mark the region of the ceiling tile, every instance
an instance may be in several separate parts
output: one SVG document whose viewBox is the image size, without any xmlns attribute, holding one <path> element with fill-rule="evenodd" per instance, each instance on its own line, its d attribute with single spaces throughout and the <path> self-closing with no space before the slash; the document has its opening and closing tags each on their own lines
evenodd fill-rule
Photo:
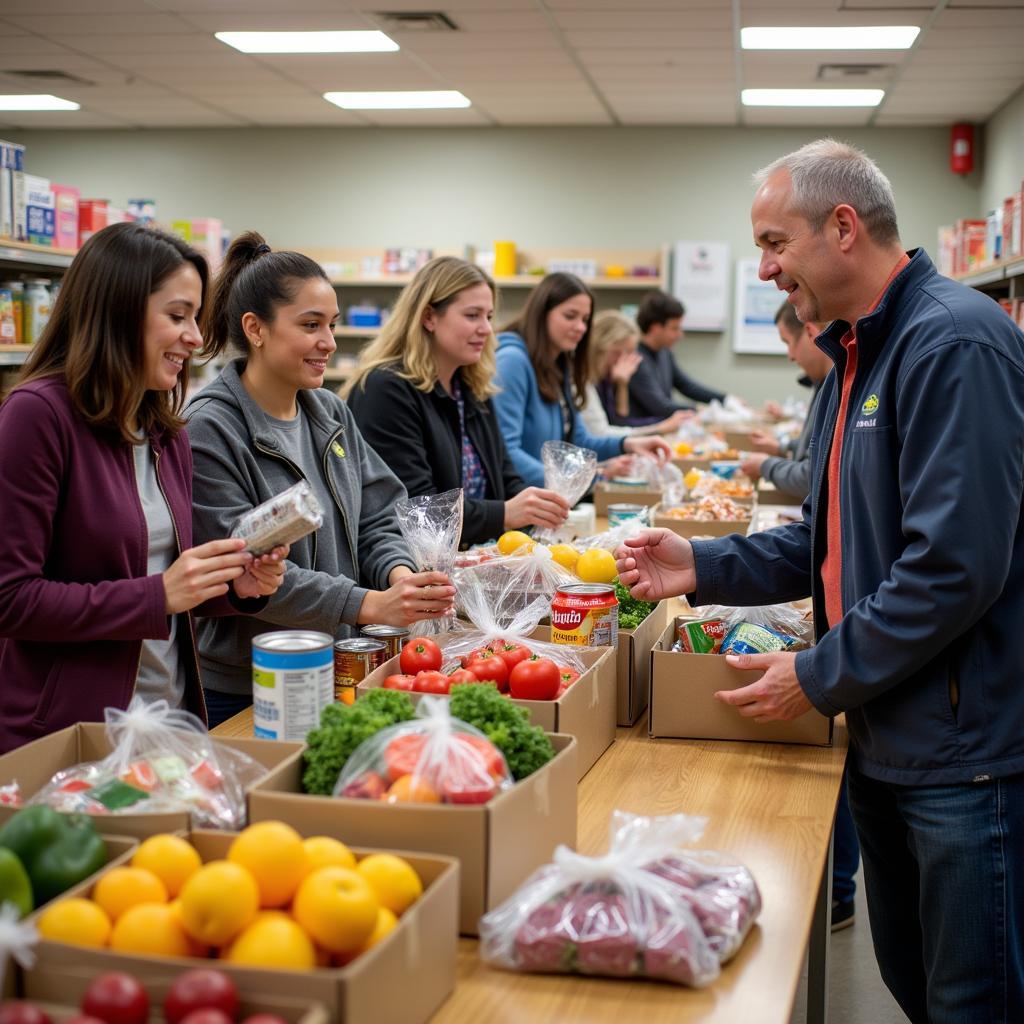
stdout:
<svg viewBox="0 0 1024 1024">
<path fill-rule="evenodd" d="M 360 15 L 349 12 L 339 11 L 337 7 L 320 11 L 297 10 L 287 7 L 282 2 L 273 12 L 261 13 L 241 7 L 235 11 L 212 8 L 209 13 L 191 13 L 183 16 L 192 27 L 213 33 L 220 31 L 326 31 L 366 30 L 375 28 Z M 226 47 L 227 43 L 217 43 Z"/>
<path fill-rule="evenodd" d="M 717 48 L 731 55 L 734 45 L 734 37 L 731 30 L 696 29 L 692 31 L 574 31 L 566 33 L 567 40 L 573 48 L 586 49 L 613 48 L 633 50 L 676 48 L 687 50 L 697 48 Z"/>
<path fill-rule="evenodd" d="M 472 32 L 491 32 L 550 31 L 550 26 L 544 15 L 535 9 L 518 11 L 481 9 L 464 11 L 455 15 L 450 13 L 451 20 L 455 22 L 459 31 Z M 393 9 L 387 0 L 381 0 L 380 8 Z M 441 9 L 448 9 L 448 4 L 442 2 Z"/>
<path fill-rule="evenodd" d="M 621 10 L 623 5 L 622 0 L 544 0 L 551 11 L 594 11 Z M 713 9 L 722 7 L 723 0 L 642 0 L 643 9 L 671 11 L 686 9 Z"/>
<path fill-rule="evenodd" d="M 613 48 L 595 49 L 581 48 L 576 51 L 577 55 L 586 67 L 591 68 L 606 66 L 638 66 L 643 67 L 657 65 L 683 67 L 720 64 L 724 60 L 732 61 L 732 50 L 726 55 L 722 49 L 688 49 L 684 52 L 679 49 L 654 48 L 639 50 L 617 49 Z"/>
<path fill-rule="evenodd" d="M 997 4 L 989 8 L 970 9 L 956 8 L 948 8 L 942 12 L 937 20 L 937 27 L 946 28 L 995 28 L 1014 29 L 1024 34 L 1024 2 L 1011 9 Z"/>
<path fill-rule="evenodd" d="M 732 30 L 732 14 L 728 4 L 722 3 L 716 6 L 692 10 L 679 9 L 651 10 L 644 5 L 644 9 L 629 9 L 620 4 L 617 10 L 578 10 L 559 11 L 555 13 L 555 20 L 561 28 L 573 31 L 630 31 L 703 30 L 707 29 Z"/>
<path fill-rule="evenodd" d="M 470 32 L 447 33 L 411 32 L 393 33 L 391 37 L 405 50 L 418 54 L 429 54 L 455 51 L 464 53 L 469 52 L 515 50 L 562 50 L 561 44 L 552 32 L 544 30 L 532 32 Z"/>
<path fill-rule="evenodd" d="M 30 14 L 8 15 L 5 8 L 5 17 L 18 26 L 45 36 L 106 33 L 115 34 L 180 34 L 189 27 L 180 19 L 172 15 L 156 13 L 74 14 L 48 15 Z M 78 5 L 77 11 L 81 11 L 82 5 Z"/>
<path fill-rule="evenodd" d="M 1024 40 L 1020 39 L 1008 39 L 1006 31 L 997 27 L 955 28 L 936 27 L 929 32 L 922 44 L 932 48 L 959 49 L 965 47 L 1004 47 L 1009 44 L 1014 45 L 1019 49 Z"/>
<path fill-rule="evenodd" d="M 3 0 L 3 12 L 5 17 L 9 15 L 78 15 L 82 9 L 82 0 Z M 90 5 L 90 10 L 98 14 L 110 15 L 140 13 L 153 13 L 153 6 L 145 0 L 95 0 Z"/>
<path fill-rule="evenodd" d="M 186 31 L 183 26 L 182 34 L 160 34 L 156 35 L 134 34 L 117 34 L 55 35 L 51 37 L 55 42 L 82 53 L 99 56 L 140 53 L 172 53 L 177 54 L 222 53 L 225 46 L 209 34 Z"/>
<path fill-rule="evenodd" d="M 888 25 L 912 25 L 923 26 L 930 10 L 907 10 L 902 0 L 895 0 L 882 8 L 866 10 L 857 9 L 860 0 L 853 8 L 836 3 L 826 6 L 822 5 L 812 10 L 807 7 L 793 7 L 790 0 L 783 6 L 755 10 L 744 0 L 741 16 L 741 27 L 754 26 L 804 26 L 808 25 L 834 27 Z"/>
</svg>

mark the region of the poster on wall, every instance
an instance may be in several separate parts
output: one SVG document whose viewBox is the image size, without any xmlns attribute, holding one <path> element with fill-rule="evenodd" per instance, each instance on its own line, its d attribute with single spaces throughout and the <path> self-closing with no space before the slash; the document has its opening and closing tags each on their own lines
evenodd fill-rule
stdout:
<svg viewBox="0 0 1024 1024">
<path fill-rule="evenodd" d="M 737 265 L 733 338 L 733 348 L 734 352 L 786 356 L 786 350 L 780 339 L 775 323 L 775 316 L 785 297 L 772 281 L 762 281 L 758 276 L 759 260 L 739 260 Z"/>
<path fill-rule="evenodd" d="M 686 307 L 684 326 L 687 331 L 700 331 L 719 332 L 726 329 L 728 317 L 728 293 L 729 247 L 726 243 L 681 241 L 676 243 L 673 270 L 673 293 Z"/>
</svg>

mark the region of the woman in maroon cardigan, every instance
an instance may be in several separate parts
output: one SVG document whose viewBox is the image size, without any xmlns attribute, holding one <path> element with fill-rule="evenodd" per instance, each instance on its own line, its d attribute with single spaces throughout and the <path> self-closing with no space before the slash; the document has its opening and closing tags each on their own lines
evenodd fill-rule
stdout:
<svg viewBox="0 0 1024 1024">
<path fill-rule="evenodd" d="M 87 241 L 69 268 L 49 323 L 0 412 L 0 752 L 81 720 L 101 720 L 106 706 L 125 708 L 136 693 L 205 715 L 189 611 L 204 603 L 203 615 L 255 611 L 278 586 L 283 572 L 282 551 L 253 561 L 239 539 L 220 539 L 192 548 L 191 452 L 180 415 L 190 354 L 202 343 L 196 323 L 207 279 L 206 261 L 180 239 L 130 223 L 103 229 Z"/>
</svg>

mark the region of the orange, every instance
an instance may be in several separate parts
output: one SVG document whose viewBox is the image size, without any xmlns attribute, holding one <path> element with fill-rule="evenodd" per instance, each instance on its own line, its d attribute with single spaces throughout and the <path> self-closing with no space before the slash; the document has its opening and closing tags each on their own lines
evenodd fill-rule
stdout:
<svg viewBox="0 0 1024 1024">
<path fill-rule="evenodd" d="M 526 533 L 516 530 L 504 532 L 499 538 L 497 544 L 500 553 L 506 557 L 516 553 L 527 554 L 533 550 L 535 543 Z"/>
<path fill-rule="evenodd" d="M 225 945 L 254 920 L 259 909 L 260 893 L 256 881 L 247 869 L 230 861 L 220 860 L 207 863 L 187 880 L 180 893 L 181 919 L 187 933 L 194 939 L 204 945 Z"/>
<path fill-rule="evenodd" d="M 396 779 L 382 799 L 389 803 L 411 802 L 422 803 L 440 803 L 440 798 L 436 791 L 423 779 L 416 777 L 411 774 L 406 774 Z"/>
<path fill-rule="evenodd" d="M 239 965 L 298 970 L 308 970 L 316 967 L 316 953 L 313 943 L 302 927 L 282 912 L 261 913 L 233 942 L 223 957 L 228 962 Z"/>
<path fill-rule="evenodd" d="M 114 925 L 110 940 L 110 948 L 124 952 L 164 956 L 188 957 L 194 954 L 193 944 L 185 932 L 179 915 L 175 908 L 165 903 L 149 903 L 134 906 L 125 911 Z"/>
<path fill-rule="evenodd" d="M 93 890 L 92 898 L 107 914 L 112 921 L 116 922 L 121 915 L 133 906 L 145 903 L 167 903 L 168 893 L 165 885 L 157 876 L 147 869 L 127 866 L 118 866 L 99 878 Z"/>
<path fill-rule="evenodd" d="M 111 922 L 106 912 L 93 901 L 82 898 L 67 898 L 52 904 L 43 910 L 37 922 L 38 931 L 43 938 L 83 946 L 102 947 L 107 944 L 111 931 Z"/>
<path fill-rule="evenodd" d="M 180 899 L 174 899 L 168 905 L 176 915 L 190 945 L 190 951 L 189 956 L 200 958 L 206 958 L 209 953 L 209 946 L 202 944 L 190 936 L 184 926 Z"/>
<path fill-rule="evenodd" d="M 416 872 L 405 860 L 392 854 L 383 853 L 369 855 L 359 862 L 356 870 L 372 887 L 381 905 L 399 916 L 421 896 L 423 891 L 422 883 Z"/>
<path fill-rule="evenodd" d="M 603 549 L 592 548 L 584 552 L 579 557 L 576 568 L 576 573 L 581 580 L 592 583 L 613 583 L 617 578 L 617 570 L 614 557 L 610 552 Z"/>
<path fill-rule="evenodd" d="M 691 444 L 680 441 L 675 446 L 675 454 L 678 456 L 685 456 L 693 453 L 693 448 Z"/>
<path fill-rule="evenodd" d="M 377 922 L 378 901 L 369 883 L 356 871 L 340 867 L 325 867 L 311 873 L 300 885 L 294 900 L 292 910 L 293 916 L 318 945 L 334 953 L 353 952 L 361 948 L 373 932 Z"/>
<path fill-rule="evenodd" d="M 385 906 L 380 906 L 378 910 L 377 922 L 372 933 L 363 946 L 363 951 L 370 949 L 381 941 L 397 927 L 398 919 L 394 913 Z"/>
<path fill-rule="evenodd" d="M 356 858 L 345 844 L 336 839 L 324 836 L 315 836 L 306 839 L 303 844 L 306 854 L 307 867 L 310 872 L 321 867 L 332 866 L 339 866 L 353 869 L 356 865 Z"/>
<path fill-rule="evenodd" d="M 260 907 L 265 908 L 283 907 L 290 902 L 301 880 L 308 872 L 303 839 L 295 829 L 279 821 L 266 821 L 248 826 L 232 842 L 228 851 L 228 860 L 247 869 L 255 879 L 260 891 Z"/>
<path fill-rule="evenodd" d="M 571 572 L 575 572 L 577 563 L 579 558 L 579 553 L 575 548 L 568 544 L 561 543 L 551 545 L 550 550 L 551 555 L 554 561 Z"/>
<path fill-rule="evenodd" d="M 181 837 L 167 834 L 159 834 L 146 839 L 138 848 L 131 859 L 132 866 L 147 869 L 157 876 L 164 884 L 171 899 L 176 897 L 187 878 L 201 867 L 202 861 L 198 853 L 193 846 Z"/>
</svg>

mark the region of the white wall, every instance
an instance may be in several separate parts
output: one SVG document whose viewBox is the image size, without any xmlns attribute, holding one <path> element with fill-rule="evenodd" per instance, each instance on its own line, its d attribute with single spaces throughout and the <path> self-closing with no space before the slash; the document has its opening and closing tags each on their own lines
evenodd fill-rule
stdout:
<svg viewBox="0 0 1024 1024">
<path fill-rule="evenodd" d="M 1002 106 L 984 127 L 984 148 L 982 156 L 981 206 L 978 211 L 979 216 L 986 214 L 989 210 L 1000 207 L 1007 196 L 1021 189 L 1024 178 L 1024 88 Z"/>
<path fill-rule="evenodd" d="M 828 130 L 728 128 L 367 129 L 312 129 L 26 132 L 13 136 L 28 145 L 28 165 L 33 172 L 81 187 L 83 195 L 106 197 L 119 204 L 131 197 L 155 197 L 162 221 L 188 216 L 218 216 L 234 230 L 259 228 L 275 245 L 460 247 L 467 242 L 488 248 L 495 238 L 512 238 L 521 247 L 652 247 L 683 238 L 729 242 L 734 258 L 755 256 L 748 219 L 752 171 Z M 905 245 L 934 249 L 937 226 L 974 212 L 979 205 L 977 176 L 961 180 L 948 171 L 948 130 L 902 128 L 836 131 L 836 135 L 866 148 L 893 180 Z M 692 334 L 681 343 L 678 354 L 686 369 L 699 379 L 756 400 L 797 392 L 794 369 L 781 357 L 733 355 L 728 335 Z"/>
</svg>

